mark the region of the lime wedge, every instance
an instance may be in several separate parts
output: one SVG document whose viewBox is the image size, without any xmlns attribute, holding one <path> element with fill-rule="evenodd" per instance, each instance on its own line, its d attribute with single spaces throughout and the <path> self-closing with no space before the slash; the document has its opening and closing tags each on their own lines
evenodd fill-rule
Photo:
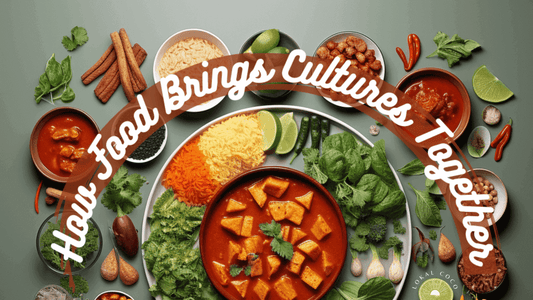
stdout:
<svg viewBox="0 0 533 300">
<path fill-rule="evenodd" d="M 513 96 L 513 92 L 509 89 L 495 76 L 489 71 L 485 65 L 481 65 L 475 72 L 472 79 L 473 85 L 474 90 L 477 96 L 483 100 L 494 103 L 502 102 L 508 99 Z"/>
<path fill-rule="evenodd" d="M 278 29 L 269 29 L 260 34 L 253 42 L 250 50 L 254 53 L 266 53 L 278 45 L 280 39 L 280 35 Z"/>
<path fill-rule="evenodd" d="M 430 278 L 423 282 L 419 289 L 419 300 L 453 300 L 453 289 L 449 286 L 447 282 L 439 278 Z"/>
<path fill-rule="evenodd" d="M 263 151 L 267 151 L 272 150 L 276 148 L 281 138 L 282 132 L 282 127 L 280 119 L 274 114 L 269 111 L 265 110 L 260 110 L 257 114 L 259 120 L 262 133 L 263 137 Z"/>
<path fill-rule="evenodd" d="M 282 130 L 281 138 L 274 153 L 281 155 L 291 152 L 294 147 L 295 146 L 298 134 L 298 127 L 292 112 L 283 115 L 280 119 Z"/>
</svg>

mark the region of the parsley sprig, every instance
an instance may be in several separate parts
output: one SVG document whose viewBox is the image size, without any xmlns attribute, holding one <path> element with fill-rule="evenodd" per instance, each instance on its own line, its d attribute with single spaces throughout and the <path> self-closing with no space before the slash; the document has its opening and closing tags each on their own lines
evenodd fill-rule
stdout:
<svg viewBox="0 0 533 300">
<path fill-rule="evenodd" d="M 273 238 L 270 245 L 271 245 L 272 251 L 276 253 L 287 260 L 291 260 L 293 255 L 293 248 L 292 244 L 284 240 L 283 239 L 281 229 L 281 225 L 273 220 L 270 224 L 266 223 L 259 224 L 259 228 L 262 230 L 263 234 Z"/>
</svg>

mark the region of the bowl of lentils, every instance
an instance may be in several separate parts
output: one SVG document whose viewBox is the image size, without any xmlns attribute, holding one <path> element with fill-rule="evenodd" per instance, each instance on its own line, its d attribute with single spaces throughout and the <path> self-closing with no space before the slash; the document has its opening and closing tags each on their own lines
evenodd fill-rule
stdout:
<svg viewBox="0 0 533 300">
<path fill-rule="evenodd" d="M 167 125 L 165 124 L 158 129 L 139 146 L 132 153 L 126 160 L 133 163 L 145 163 L 150 161 L 157 157 L 161 153 L 165 146 L 167 141 L 168 135 Z"/>
</svg>

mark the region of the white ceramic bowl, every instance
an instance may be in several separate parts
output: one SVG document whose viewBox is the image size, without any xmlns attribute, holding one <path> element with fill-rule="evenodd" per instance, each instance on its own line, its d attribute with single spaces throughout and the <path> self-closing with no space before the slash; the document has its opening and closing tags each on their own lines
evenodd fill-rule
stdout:
<svg viewBox="0 0 533 300">
<path fill-rule="evenodd" d="M 166 40 L 160 47 L 155 57 L 153 67 L 153 72 L 154 82 L 156 83 L 160 81 L 160 77 L 157 68 L 162 58 L 167 50 L 177 42 L 189 38 L 200 38 L 208 41 L 212 43 L 220 49 L 225 56 L 230 55 L 230 53 L 228 49 L 221 39 L 216 36 L 210 32 L 200 29 L 188 29 L 177 32 Z M 188 110 L 188 112 L 200 112 L 205 111 L 215 106 L 222 101 L 224 97 L 220 97 L 210 101 L 196 106 Z"/>
<path fill-rule="evenodd" d="M 500 178 L 496 174 L 489 170 L 485 169 L 478 168 L 474 168 L 475 174 L 478 176 L 482 177 L 487 180 L 494 185 L 494 189 L 497 191 L 498 203 L 494 207 L 494 218 L 496 222 L 501 218 L 505 211 L 507 206 L 508 201 L 508 197 L 506 189 L 504 184 Z M 492 222 L 489 218 L 488 223 L 492 227 Z M 468 172 L 471 173 L 471 171 Z"/>
<path fill-rule="evenodd" d="M 376 43 L 371 39 L 367 36 L 361 33 L 353 31 L 342 31 L 334 34 L 328 37 L 319 44 L 313 55 L 316 56 L 316 50 L 322 46 L 324 46 L 330 41 L 338 43 L 345 40 L 348 36 L 352 35 L 365 41 L 368 49 L 375 50 L 375 54 L 376 60 L 381 60 L 382 67 L 378 75 L 383 81 L 385 77 L 385 63 L 384 58 L 380 49 Z M 331 103 L 340 107 L 350 108 L 351 106 L 341 101 L 335 101 L 328 97 L 323 95 L 324 99 Z"/>
</svg>

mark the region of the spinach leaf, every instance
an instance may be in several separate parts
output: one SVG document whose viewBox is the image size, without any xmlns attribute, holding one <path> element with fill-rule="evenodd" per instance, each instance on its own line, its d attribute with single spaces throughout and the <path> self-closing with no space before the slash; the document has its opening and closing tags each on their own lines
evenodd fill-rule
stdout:
<svg viewBox="0 0 533 300">
<path fill-rule="evenodd" d="M 367 281 L 359 288 L 358 293 L 356 300 L 364 300 L 368 299 L 377 300 L 392 300 L 396 294 L 394 286 L 390 280 L 384 277 L 375 277 Z"/>
<path fill-rule="evenodd" d="M 70 86 L 67 85 L 67 87 L 65 91 L 61 94 L 60 98 L 63 102 L 67 103 L 70 102 L 75 99 L 75 94 L 73 90 Z"/>
<path fill-rule="evenodd" d="M 330 179 L 336 182 L 342 182 L 346 176 L 347 170 L 346 159 L 342 152 L 334 149 L 330 149 L 322 155 L 319 160 L 319 164 L 320 168 L 326 175 Z"/>
<path fill-rule="evenodd" d="M 442 195 L 442 193 L 440 190 L 440 189 L 435 181 L 430 179 L 426 178 L 425 185 L 428 189 L 429 193 L 438 195 Z"/>
<path fill-rule="evenodd" d="M 472 40 L 466 40 L 461 38 L 456 34 L 452 36 L 452 38 L 448 39 L 448 35 L 444 33 L 439 31 L 433 39 L 438 48 L 427 57 L 433 57 L 437 55 L 440 58 L 446 59 L 450 68 L 461 59 L 470 56 L 472 51 L 477 48 L 481 47 L 480 44 Z"/>
<path fill-rule="evenodd" d="M 420 175 L 424 174 L 425 165 L 417 158 L 412 161 L 408 163 L 403 167 L 398 170 L 401 174 L 408 175 Z"/>
<path fill-rule="evenodd" d="M 63 76 L 62 84 L 67 84 L 71 81 L 72 77 L 71 62 L 71 58 L 72 57 L 68 56 L 66 58 L 62 60 L 61 65 L 60 63 Z"/>
<path fill-rule="evenodd" d="M 322 298 L 325 300 L 342 300 L 344 299 L 340 294 L 337 289 L 333 288 Z"/>
<path fill-rule="evenodd" d="M 60 64 L 56 61 L 55 56 L 55 52 L 48 61 L 46 67 L 45 72 L 52 87 L 56 87 L 60 85 L 62 83 L 63 77 L 62 69 Z"/>
<path fill-rule="evenodd" d="M 370 154 L 371 158 L 371 167 L 377 175 L 379 175 L 384 182 L 390 185 L 397 186 L 393 173 L 389 166 L 386 156 L 385 149 L 385 144 L 384 140 L 380 140 L 375 143 Z"/>
<path fill-rule="evenodd" d="M 357 297 L 360 289 L 363 284 L 362 282 L 352 281 L 346 281 L 342 283 L 340 288 L 344 293 L 353 297 Z"/>
<path fill-rule="evenodd" d="M 404 215 L 406 210 L 405 205 L 406 201 L 405 196 L 401 190 L 396 189 L 389 192 L 387 196 L 378 204 L 372 208 L 372 212 L 383 216 L 389 219 L 399 219 Z"/>
<path fill-rule="evenodd" d="M 50 83 L 46 74 L 47 73 L 43 73 L 40 77 L 39 80 L 39 84 L 35 89 L 35 94 L 34 94 L 36 103 L 39 103 L 43 95 L 49 94 L 50 90 Z"/>
<path fill-rule="evenodd" d="M 363 191 L 367 191 L 373 193 L 374 190 L 377 185 L 381 180 L 380 180 L 379 176 L 378 176 L 374 174 L 366 174 L 361 177 L 361 178 L 357 185 L 356 184 L 356 189 Z"/>
<path fill-rule="evenodd" d="M 439 209 L 430 195 L 427 189 L 422 191 L 415 189 L 409 182 L 409 185 L 415 193 L 417 197 L 415 212 L 422 224 L 428 226 L 441 227 L 442 220 Z"/>
<path fill-rule="evenodd" d="M 347 166 L 348 166 L 348 178 L 351 182 L 355 184 L 361 177 L 365 172 L 365 168 L 364 163 L 361 157 L 356 149 L 349 149 L 345 154 Z"/>
<path fill-rule="evenodd" d="M 359 145 L 354 135 L 348 132 L 340 133 L 328 136 L 324 141 L 322 145 L 322 150 L 323 154 L 328 152 L 329 150 L 334 149 L 344 154 L 350 149 L 357 149 Z"/>
<path fill-rule="evenodd" d="M 372 196 L 371 204 L 376 205 L 382 202 L 388 194 L 390 190 L 390 188 L 381 180 L 379 180 L 374 190 L 373 197 Z"/>
</svg>

